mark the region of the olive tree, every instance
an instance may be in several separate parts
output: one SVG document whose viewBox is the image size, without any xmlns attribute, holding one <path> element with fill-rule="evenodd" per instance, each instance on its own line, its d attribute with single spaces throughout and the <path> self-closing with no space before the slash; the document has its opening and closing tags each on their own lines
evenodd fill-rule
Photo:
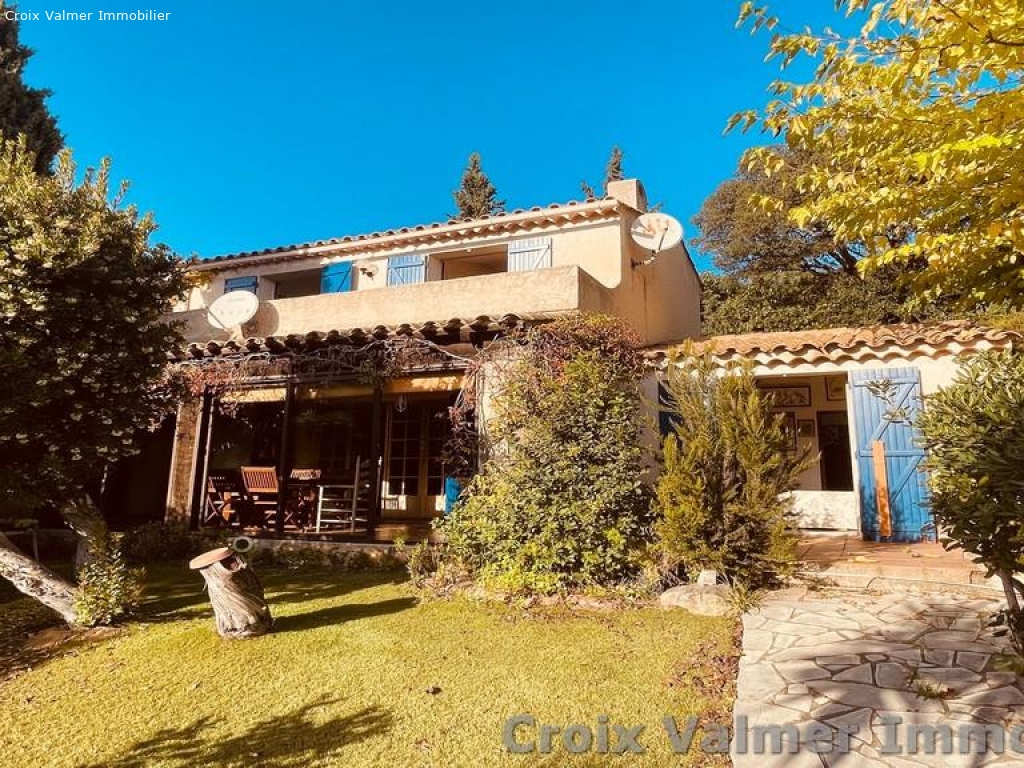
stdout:
<svg viewBox="0 0 1024 768">
<path fill-rule="evenodd" d="M 1020 462 L 1024 452 L 1024 355 L 1019 352 L 991 352 L 976 356 L 963 365 L 952 385 L 926 397 L 918 423 L 927 453 L 928 484 L 931 492 L 931 509 L 947 549 L 960 548 L 974 555 L 975 561 L 1001 580 L 1007 605 L 1000 619 L 1019 653 L 1024 653 L 1024 585 L 1018 577 L 1024 569 L 1024 465 Z"/>
<path fill-rule="evenodd" d="M 0 142 L 0 468 L 0 507 L 27 518 L 43 504 L 58 509 L 95 552 L 101 550 L 107 529 L 86 489 L 113 462 L 135 451 L 133 436 L 165 414 L 174 405 L 171 389 L 160 386 L 166 375 L 167 354 L 181 339 L 164 318 L 173 300 L 185 291 L 184 263 L 163 246 L 149 242 L 156 226 L 151 218 L 122 203 L 125 187 L 112 194 L 108 163 L 87 171 L 79 183 L 69 153 L 62 153 L 52 176 L 36 174 L 36 157 L 22 140 Z M 67 622 L 77 623 L 76 587 L 20 553 L 0 534 L 0 576 L 58 612 Z"/>
</svg>

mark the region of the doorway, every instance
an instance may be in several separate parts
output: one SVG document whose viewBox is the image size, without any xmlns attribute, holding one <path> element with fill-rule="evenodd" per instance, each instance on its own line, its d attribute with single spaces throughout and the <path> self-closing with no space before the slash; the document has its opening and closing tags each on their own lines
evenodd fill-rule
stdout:
<svg viewBox="0 0 1024 768">
<path fill-rule="evenodd" d="M 444 447 L 450 433 L 448 409 L 454 398 L 445 397 L 413 400 L 401 398 L 390 404 L 387 428 L 387 452 L 385 458 L 384 503 L 383 515 L 385 519 L 399 517 L 434 518 L 443 508 L 445 469 L 443 465 Z"/>
<path fill-rule="evenodd" d="M 850 442 L 849 418 L 846 411 L 820 411 L 817 415 L 819 440 L 821 481 L 822 489 L 828 491 L 854 491 Z"/>
</svg>

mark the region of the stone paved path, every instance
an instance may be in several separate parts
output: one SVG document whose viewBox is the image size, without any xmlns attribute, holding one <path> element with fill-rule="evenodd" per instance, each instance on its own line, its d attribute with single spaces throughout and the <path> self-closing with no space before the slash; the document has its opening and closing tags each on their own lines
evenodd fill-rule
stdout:
<svg viewBox="0 0 1024 768">
<path fill-rule="evenodd" d="M 740 739 L 734 740 L 734 765 L 738 768 L 780 766 L 798 768 L 891 766 L 898 768 L 929 766 L 1024 766 L 1024 686 L 1017 674 L 997 669 L 996 658 L 1007 646 L 985 627 L 987 617 L 1000 608 L 997 601 L 946 594 L 868 594 L 849 592 L 818 593 L 799 588 L 773 594 L 758 610 L 744 616 L 743 656 L 740 663 L 735 710 L 738 731 L 746 718 L 747 754 L 739 754 Z M 799 754 L 753 754 L 757 742 L 755 726 L 788 725 L 800 734 L 802 745 Z M 1005 737 L 1003 754 L 960 754 L 961 745 L 967 743 L 961 725 L 980 731 L 986 724 Z M 927 726 L 936 727 L 935 754 L 924 753 L 932 740 Z M 913 729 L 917 729 L 920 752 L 910 753 Z M 954 754 L 942 754 L 947 730 Z M 841 750 L 844 730 L 850 733 L 847 750 Z"/>
</svg>

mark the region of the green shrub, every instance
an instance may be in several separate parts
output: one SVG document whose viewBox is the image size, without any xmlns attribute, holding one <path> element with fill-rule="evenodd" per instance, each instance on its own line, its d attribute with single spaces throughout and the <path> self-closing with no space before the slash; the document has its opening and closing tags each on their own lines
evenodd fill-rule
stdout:
<svg viewBox="0 0 1024 768">
<path fill-rule="evenodd" d="M 676 426 L 664 443 L 664 467 L 656 490 L 662 516 L 657 528 L 668 567 L 692 574 L 704 568 L 722 572 L 733 582 L 753 588 L 774 583 L 790 570 L 795 557 L 795 537 L 788 532 L 787 525 L 792 503 L 786 493 L 796 487 L 798 475 L 811 464 L 808 455 L 790 451 L 791 437 L 784 433 L 779 417 L 771 414 L 748 369 L 739 365 L 718 369 L 709 357 L 681 357 L 669 362 L 665 382 L 668 404 Z"/>
<path fill-rule="evenodd" d="M 89 551 L 90 558 L 78 571 L 79 588 L 76 594 L 75 607 L 80 624 L 89 626 L 106 625 L 128 614 L 138 606 L 142 591 L 143 569 L 129 568 L 122 553 L 120 536 L 108 534 L 105 538 L 92 544 Z"/>
<path fill-rule="evenodd" d="M 641 569 L 646 545 L 651 539 L 652 508 L 650 490 L 642 483 L 641 406 L 638 384 L 641 365 L 633 337 L 619 320 L 594 316 L 563 319 L 531 330 L 505 360 L 492 403 L 494 415 L 489 424 L 496 448 L 480 474 L 474 478 L 452 514 L 438 526 L 447 540 L 446 559 L 452 560 L 447 570 L 454 572 L 464 569 L 483 585 L 507 591 L 548 593 L 591 586 L 610 586 L 635 578 Z"/>
<path fill-rule="evenodd" d="M 159 562 L 187 560 L 196 555 L 213 548 L 225 546 L 234 535 L 231 531 L 223 529 L 203 529 L 199 531 L 190 531 L 187 523 L 154 521 L 134 527 L 125 532 L 121 545 L 125 560 L 131 565 L 143 565 Z"/>
<path fill-rule="evenodd" d="M 1024 355 L 1019 352 L 991 352 L 976 356 L 964 363 L 951 386 L 926 397 L 918 423 L 928 455 L 925 461 L 931 498 L 931 510 L 947 549 L 958 547 L 976 555 L 976 561 L 1001 580 L 1008 606 L 997 619 L 1003 634 L 1008 632 L 1017 652 L 1024 655 L 1024 587 L 1017 577 L 1024 569 L 1024 418 Z"/>
<path fill-rule="evenodd" d="M 407 569 L 413 584 L 418 587 L 423 586 L 425 582 L 437 572 L 439 564 L 443 556 L 436 545 L 432 545 L 426 540 L 411 549 L 408 556 Z"/>
<path fill-rule="evenodd" d="M 150 522 L 129 529 L 124 535 L 122 542 L 122 550 L 125 560 L 130 563 L 140 565 L 157 562 L 188 558 L 193 552 L 193 537 L 186 524 L 170 522 Z"/>
<path fill-rule="evenodd" d="M 285 544 L 275 547 L 258 547 L 242 556 L 254 566 L 286 570 L 300 570 L 328 568 L 344 572 L 351 572 L 375 570 L 384 571 L 398 569 L 405 565 L 405 557 L 393 550 L 367 552 L 363 550 L 338 548 L 321 548 L 297 544 Z"/>
</svg>

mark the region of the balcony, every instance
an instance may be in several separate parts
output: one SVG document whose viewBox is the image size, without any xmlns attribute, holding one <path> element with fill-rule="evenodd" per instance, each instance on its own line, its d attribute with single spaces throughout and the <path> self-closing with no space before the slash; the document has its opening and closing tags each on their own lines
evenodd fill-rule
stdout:
<svg viewBox="0 0 1024 768">
<path fill-rule="evenodd" d="M 310 332 L 411 324 L 487 315 L 494 318 L 507 314 L 525 316 L 576 311 L 612 313 L 611 292 L 576 265 L 527 271 L 492 274 L 338 293 L 263 301 L 255 318 L 243 327 L 245 337 L 285 336 Z M 205 309 L 176 313 L 175 318 L 185 320 L 184 336 L 187 342 L 196 343 L 225 338 L 228 334 L 207 324 Z"/>
</svg>

